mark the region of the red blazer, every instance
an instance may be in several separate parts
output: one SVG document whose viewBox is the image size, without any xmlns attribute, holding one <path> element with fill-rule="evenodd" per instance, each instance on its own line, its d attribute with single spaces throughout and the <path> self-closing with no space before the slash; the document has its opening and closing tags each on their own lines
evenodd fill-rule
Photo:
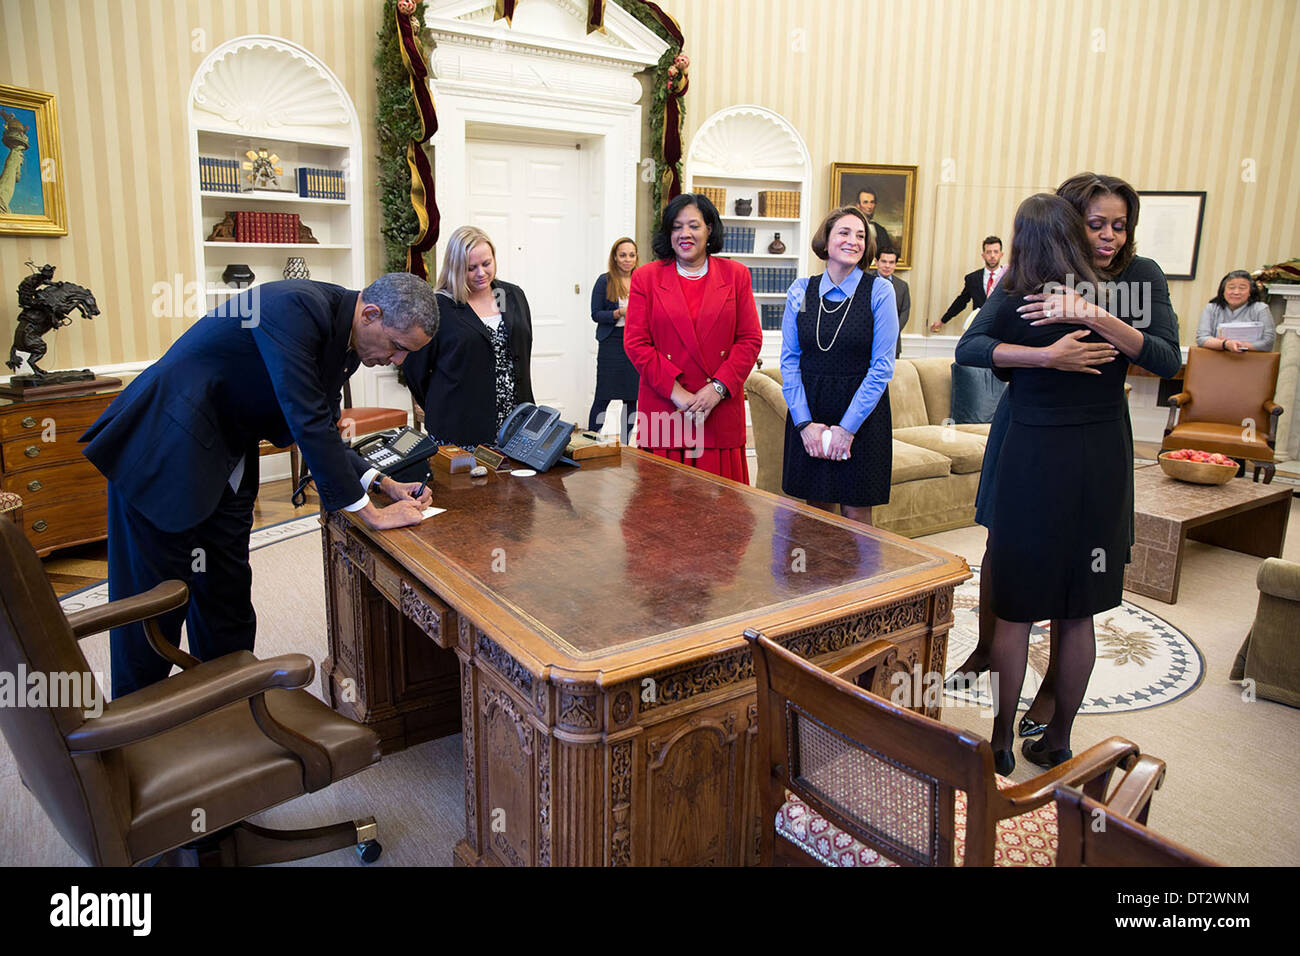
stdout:
<svg viewBox="0 0 1300 956">
<path fill-rule="evenodd" d="M 675 421 L 648 419 L 652 431 L 660 423 L 660 435 L 682 434 L 681 414 L 670 399 L 674 381 L 693 393 L 717 377 L 731 394 L 714 408 L 704 423 L 704 448 L 732 448 L 745 446 L 744 382 L 753 368 L 763 341 L 748 268 L 731 260 L 710 255 L 703 299 L 697 321 L 692 322 L 679 282 L 674 259 L 656 261 L 643 265 L 633 273 L 624 332 L 625 351 L 640 375 L 637 414 L 677 416 Z"/>
</svg>

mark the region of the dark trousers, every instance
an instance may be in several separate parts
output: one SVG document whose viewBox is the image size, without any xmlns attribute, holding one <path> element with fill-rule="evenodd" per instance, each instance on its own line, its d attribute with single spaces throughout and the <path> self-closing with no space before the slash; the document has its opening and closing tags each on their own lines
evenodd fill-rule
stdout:
<svg viewBox="0 0 1300 956">
<path fill-rule="evenodd" d="M 143 593 L 165 580 L 180 579 L 190 588 L 189 606 L 164 615 L 157 620 L 164 639 L 179 647 L 181 627 L 185 623 L 190 653 L 204 662 L 238 650 L 253 650 L 256 621 L 251 595 L 252 574 L 249 559 L 249 540 L 258 485 L 258 456 L 255 449 L 245 458 L 245 472 L 237 493 L 227 485 L 215 511 L 196 527 L 176 533 L 161 531 L 117 493 L 111 481 L 108 486 L 108 574 L 110 601 Z M 142 622 L 111 630 L 112 697 L 116 699 L 167 677 L 172 667 L 149 646 Z"/>
</svg>

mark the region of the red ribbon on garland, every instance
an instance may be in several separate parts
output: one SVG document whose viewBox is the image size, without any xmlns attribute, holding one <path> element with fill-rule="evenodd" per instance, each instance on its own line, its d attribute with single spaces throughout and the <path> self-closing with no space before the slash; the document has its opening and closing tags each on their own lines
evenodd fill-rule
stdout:
<svg viewBox="0 0 1300 956">
<path fill-rule="evenodd" d="M 411 201 L 419 222 L 419 231 L 407 251 L 406 270 L 422 278 L 429 278 L 423 257 L 436 246 L 440 230 L 440 214 L 437 206 L 433 173 L 424 150 L 420 145 L 436 133 L 438 127 L 435 108 L 427 83 L 428 69 L 421 52 L 413 23 L 413 17 L 396 10 L 396 22 L 403 60 L 410 77 L 410 85 L 421 123 L 420 136 L 408 142 L 407 159 L 411 174 Z"/>
</svg>

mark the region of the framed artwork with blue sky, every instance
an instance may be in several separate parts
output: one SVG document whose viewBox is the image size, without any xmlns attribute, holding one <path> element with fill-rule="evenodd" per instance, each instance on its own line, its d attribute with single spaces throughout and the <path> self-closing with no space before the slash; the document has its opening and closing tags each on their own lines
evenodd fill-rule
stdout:
<svg viewBox="0 0 1300 956">
<path fill-rule="evenodd" d="M 55 99 L 51 93 L 0 84 L 0 235 L 67 235 L 65 198 Z"/>
</svg>

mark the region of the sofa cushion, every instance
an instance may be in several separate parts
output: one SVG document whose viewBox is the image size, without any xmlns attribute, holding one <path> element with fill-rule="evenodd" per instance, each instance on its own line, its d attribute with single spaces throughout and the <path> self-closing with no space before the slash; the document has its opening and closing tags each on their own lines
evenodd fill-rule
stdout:
<svg viewBox="0 0 1300 956">
<path fill-rule="evenodd" d="M 899 359 L 895 364 L 893 377 L 888 387 L 893 429 L 929 424 L 921 382 L 916 369 L 911 361 Z"/>
<path fill-rule="evenodd" d="M 951 359 L 941 357 L 935 358 L 918 358 L 911 360 L 920 380 L 925 408 L 926 421 L 921 424 L 941 425 L 949 416 L 951 402 L 952 382 Z"/>
<path fill-rule="evenodd" d="M 970 434 L 981 435 L 987 438 L 990 433 L 991 427 L 991 423 L 974 423 L 970 424 L 956 424 L 953 426 L 956 430 Z"/>
<path fill-rule="evenodd" d="M 995 377 L 992 369 L 967 367 L 953 363 L 951 367 L 951 419 L 957 423 L 991 423 L 1006 384 Z"/>
<path fill-rule="evenodd" d="M 919 479 L 944 477 L 951 474 L 951 460 L 945 455 L 903 442 L 895 438 L 892 443 L 892 459 L 891 484 L 898 484 Z"/>
<path fill-rule="evenodd" d="M 946 456 L 951 460 L 951 473 L 964 474 L 981 471 L 986 441 L 986 437 L 957 430 L 950 426 L 925 425 L 908 428 L 896 428 L 893 433 L 896 440 Z"/>
</svg>

